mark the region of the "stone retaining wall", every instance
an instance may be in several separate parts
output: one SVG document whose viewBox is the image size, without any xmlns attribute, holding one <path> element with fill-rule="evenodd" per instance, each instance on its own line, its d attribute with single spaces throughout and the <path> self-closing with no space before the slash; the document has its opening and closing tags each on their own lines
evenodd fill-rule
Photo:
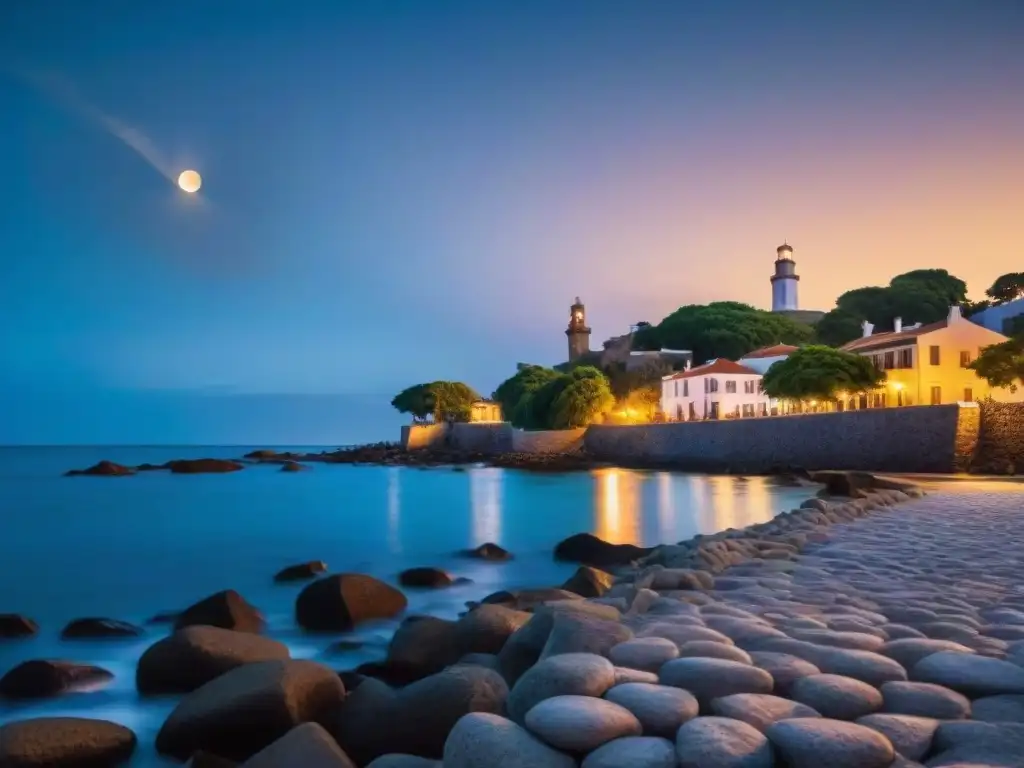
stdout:
<svg viewBox="0 0 1024 768">
<path fill-rule="evenodd" d="M 513 451 L 517 453 L 542 454 L 554 454 L 571 452 L 582 448 L 585 434 L 586 428 L 540 431 L 530 431 L 514 430 L 512 437 Z"/>
<path fill-rule="evenodd" d="M 1024 403 L 1005 403 L 983 402 L 980 409 L 980 437 L 978 448 L 972 467 L 977 472 L 1000 474 L 1024 474 Z"/>
<path fill-rule="evenodd" d="M 586 451 L 597 459 L 628 465 L 663 465 L 698 471 L 765 472 L 790 465 L 812 470 L 830 468 L 868 471 L 942 473 L 961 471 L 969 465 L 977 442 L 978 407 L 972 404 L 898 408 L 749 419 L 633 426 L 590 426 L 584 440 Z"/>
<path fill-rule="evenodd" d="M 513 427 L 507 423 L 453 423 L 451 427 L 448 442 L 449 447 L 460 451 L 475 452 L 486 454 L 494 454 L 509 453 L 513 451 Z"/>
<path fill-rule="evenodd" d="M 415 450 L 433 447 L 439 447 L 444 444 L 446 436 L 446 424 L 419 424 L 417 425 L 406 425 L 401 428 L 401 445 L 404 450 Z"/>
</svg>

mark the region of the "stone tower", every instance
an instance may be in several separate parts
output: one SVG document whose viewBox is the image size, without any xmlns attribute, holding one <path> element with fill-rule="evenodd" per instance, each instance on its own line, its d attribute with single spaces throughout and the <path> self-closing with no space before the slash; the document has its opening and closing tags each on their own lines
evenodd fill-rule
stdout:
<svg viewBox="0 0 1024 768">
<path fill-rule="evenodd" d="M 591 330 L 586 324 L 586 310 L 579 297 L 576 297 L 575 301 L 570 308 L 570 317 L 568 326 L 565 332 L 568 339 L 568 359 L 571 363 L 591 351 L 589 341 Z"/>
<path fill-rule="evenodd" d="M 775 264 L 775 274 L 771 277 L 772 289 L 772 311 L 777 312 L 798 309 L 798 292 L 797 292 L 799 277 L 796 273 L 792 247 L 785 243 L 777 248 L 777 256 Z"/>
</svg>

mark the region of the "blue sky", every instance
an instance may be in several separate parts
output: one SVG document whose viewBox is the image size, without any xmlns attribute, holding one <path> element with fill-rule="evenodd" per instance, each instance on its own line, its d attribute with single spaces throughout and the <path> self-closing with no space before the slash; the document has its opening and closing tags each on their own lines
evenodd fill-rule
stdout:
<svg viewBox="0 0 1024 768">
<path fill-rule="evenodd" d="M 109 2 L 4 2 L 0 18 L 0 163 L 7 182 L 0 191 L 0 323 L 13 332 L 0 336 L 0 442 L 307 442 L 326 433 L 315 408 L 299 408 L 292 419 L 270 415 L 308 395 L 335 396 L 370 421 L 363 394 L 379 405 L 407 383 L 438 378 L 464 379 L 487 393 L 522 360 L 551 363 L 564 359 L 568 305 L 577 294 L 587 302 L 595 345 L 640 319 L 655 321 L 681 304 L 729 298 L 766 306 L 774 248 L 786 237 L 797 251 L 803 306 L 829 308 L 839 292 L 921 266 L 943 266 L 967 279 L 976 296 L 999 274 L 1019 267 L 1022 224 L 1024 6 L 1008 2 L 800 3 L 567 0 L 499 2 Z M 164 171 L 195 168 L 205 177 L 201 195 L 190 199 L 95 116 L 131 129 L 158 155 Z M 233 403 L 223 423 L 188 401 L 259 394 Z"/>
</svg>

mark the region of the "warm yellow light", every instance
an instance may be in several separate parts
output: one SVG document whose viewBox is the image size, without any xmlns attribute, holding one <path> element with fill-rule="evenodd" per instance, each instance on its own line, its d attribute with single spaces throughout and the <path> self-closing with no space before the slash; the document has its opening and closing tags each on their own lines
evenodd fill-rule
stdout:
<svg viewBox="0 0 1024 768">
<path fill-rule="evenodd" d="M 184 191 L 191 194 L 197 192 L 200 188 L 202 184 L 202 180 L 200 174 L 193 170 L 185 170 L 178 176 L 178 186 Z"/>
<path fill-rule="evenodd" d="M 896 391 L 901 391 L 904 387 L 904 385 L 900 382 L 894 382 L 893 381 L 892 386 Z"/>
</svg>

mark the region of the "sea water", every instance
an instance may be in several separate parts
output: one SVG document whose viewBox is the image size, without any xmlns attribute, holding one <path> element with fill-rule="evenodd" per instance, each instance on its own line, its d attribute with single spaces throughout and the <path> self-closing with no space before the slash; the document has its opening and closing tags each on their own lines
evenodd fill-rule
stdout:
<svg viewBox="0 0 1024 768">
<path fill-rule="evenodd" d="M 500 589 L 559 586 L 575 568 L 551 559 L 554 545 L 571 534 L 587 530 L 610 542 L 650 546 L 764 521 L 810 497 L 811 490 L 780 486 L 765 478 L 603 469 L 587 473 L 545 474 L 483 467 L 423 468 L 313 464 L 308 472 L 283 473 L 277 465 L 254 465 L 230 474 L 174 475 L 159 470 L 128 477 L 62 477 L 67 469 L 88 467 L 103 458 L 130 465 L 181 458 L 241 457 L 250 447 L 30 447 L 0 449 L 0 613 L 22 613 L 40 624 L 39 636 L 26 640 L 0 640 L 0 674 L 27 658 L 54 658 L 99 665 L 116 674 L 112 684 L 100 689 L 27 704 L 0 701 L 0 723 L 42 715 L 69 715 L 110 719 L 134 729 L 141 743 L 131 766 L 165 765 L 153 750 L 154 736 L 177 698 L 139 698 L 134 687 L 134 666 L 142 651 L 167 631 L 167 625 L 145 623 L 157 613 L 179 610 L 216 591 L 234 588 L 267 616 L 267 634 L 288 644 L 294 657 L 318 659 L 340 670 L 382 657 L 397 620 L 362 626 L 346 636 L 364 642 L 361 648 L 343 654 L 326 652 L 338 636 L 306 635 L 295 626 L 292 607 L 302 585 L 276 585 L 271 577 L 285 565 L 316 559 L 327 561 L 330 571 L 363 572 L 395 584 L 401 569 L 435 565 L 472 581 L 444 590 L 406 590 L 410 612 L 455 618 L 466 604 Z M 59 631 L 71 618 L 108 617 L 145 626 L 145 636 L 126 640 L 60 641 Z M 514 560 L 498 564 L 460 558 L 457 551 L 493 540 L 513 553 Z"/>
</svg>

